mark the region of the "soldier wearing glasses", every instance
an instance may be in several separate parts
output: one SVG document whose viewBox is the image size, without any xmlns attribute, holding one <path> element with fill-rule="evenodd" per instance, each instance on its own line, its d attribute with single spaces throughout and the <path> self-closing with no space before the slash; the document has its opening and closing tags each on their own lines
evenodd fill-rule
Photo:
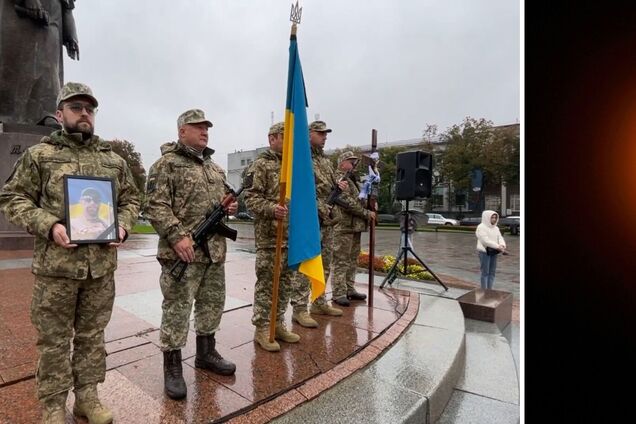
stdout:
<svg viewBox="0 0 636 424">
<path fill-rule="evenodd" d="M 87 417 L 90 423 L 111 423 L 113 414 L 98 399 L 96 387 L 105 377 L 104 330 L 111 316 L 115 293 L 114 280 L 118 247 L 124 242 L 138 215 L 139 201 L 132 174 L 125 161 L 111 150 L 110 144 L 94 135 L 95 114 L 98 103 L 90 88 L 83 84 L 70 82 L 63 86 L 58 95 L 56 117 L 63 128 L 42 139 L 40 143 L 29 148 L 17 162 L 10 177 L 0 193 L 0 209 L 10 222 L 23 227 L 35 237 L 32 270 L 35 277 L 31 307 L 31 320 L 38 333 L 37 344 L 39 359 L 36 372 L 37 396 L 43 408 L 43 423 L 65 423 L 65 407 L 68 391 L 75 389 L 74 415 Z M 116 210 L 118 218 L 118 243 L 103 243 L 71 244 L 66 232 L 64 175 L 78 175 L 113 178 L 117 201 Z"/>
</svg>

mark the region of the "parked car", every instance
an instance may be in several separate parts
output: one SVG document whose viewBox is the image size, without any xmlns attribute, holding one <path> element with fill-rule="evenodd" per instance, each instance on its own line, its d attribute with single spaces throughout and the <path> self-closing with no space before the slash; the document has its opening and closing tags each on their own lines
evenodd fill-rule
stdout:
<svg viewBox="0 0 636 424">
<path fill-rule="evenodd" d="M 397 218 L 393 215 L 391 214 L 378 214 L 377 219 L 378 217 L 378 223 L 395 223 L 399 222 Z"/>
<path fill-rule="evenodd" d="M 460 224 L 458 220 L 446 218 L 441 215 L 442 214 L 432 213 L 425 213 L 428 217 L 428 224 L 435 225 L 452 225 L 456 226 Z"/>
<path fill-rule="evenodd" d="M 476 226 L 480 224 L 481 222 L 481 217 L 469 217 L 461 219 L 460 224 L 460 225 L 465 226 Z"/>
<path fill-rule="evenodd" d="M 508 216 L 506 217 L 500 218 L 499 223 L 498 222 L 499 227 L 503 229 L 503 228 L 508 227 L 512 235 L 520 235 L 520 216 Z"/>
<path fill-rule="evenodd" d="M 236 214 L 237 219 L 242 220 L 247 220 L 252 221 L 254 218 L 247 212 L 240 212 Z"/>
<path fill-rule="evenodd" d="M 498 225 L 502 230 L 508 228 L 512 235 L 520 235 L 520 216 L 509 216 L 500 218 Z M 478 226 L 481 222 L 481 217 L 468 217 L 470 218 L 465 218 L 460 221 L 460 225 L 465 226 Z"/>
</svg>

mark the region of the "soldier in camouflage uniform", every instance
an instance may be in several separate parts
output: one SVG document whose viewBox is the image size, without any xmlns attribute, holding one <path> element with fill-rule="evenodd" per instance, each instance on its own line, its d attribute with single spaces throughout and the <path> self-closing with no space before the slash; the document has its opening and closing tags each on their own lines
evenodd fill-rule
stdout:
<svg viewBox="0 0 636 424">
<path fill-rule="evenodd" d="M 248 208 L 254 215 L 254 229 L 256 249 L 256 280 L 254 295 L 252 324 L 256 327 L 254 339 L 264 350 L 275 352 L 281 349 L 276 339 L 291 343 L 297 343 L 301 337 L 285 328 L 284 315 L 288 303 L 291 287 L 296 272 L 287 267 L 287 246 L 288 208 L 278 204 L 280 189 L 280 174 L 284 129 L 284 122 L 280 122 L 270 127 L 268 134 L 270 149 L 259 156 L 246 173 L 243 185 L 248 188 L 245 194 L 245 202 Z M 278 223 L 280 218 L 283 229 L 284 238 L 281 254 L 281 268 L 277 306 L 277 319 L 274 342 L 269 342 L 269 325 L 272 302 L 272 291 Z"/>
<path fill-rule="evenodd" d="M 174 399 L 182 399 L 188 394 L 182 372 L 181 350 L 186 344 L 189 327 L 189 319 L 194 302 L 194 323 L 196 334 L 196 351 L 195 366 L 223 375 L 231 375 L 235 373 L 236 365 L 222 358 L 216 349 L 215 333 L 219 328 L 225 301 L 225 269 L 226 239 L 218 233 L 208 240 L 207 249 L 194 247 L 191 233 L 210 209 L 219 205 L 228 190 L 224 170 L 210 159 L 215 150 L 208 148 L 208 130 L 213 124 L 206 119 L 202 110 L 192 109 L 181 114 L 177 120 L 178 141 L 161 145 L 162 157 L 153 164 L 149 172 L 147 187 L 147 204 L 144 212 L 159 236 L 157 258 L 162 267 L 160 284 L 163 296 L 160 341 L 164 359 L 164 387 L 168 396 Z M 170 268 L 178 258 L 190 264 L 179 282 L 170 275 Z M 236 201 L 230 204 L 227 210 L 228 215 L 235 215 L 238 205 Z"/>
<path fill-rule="evenodd" d="M 10 222 L 23 227 L 35 237 L 32 270 L 35 277 L 31 307 L 31 320 L 38 334 L 37 343 L 39 358 L 36 374 L 37 396 L 43 407 L 43 423 L 65 423 L 65 407 L 68 390 L 75 388 L 74 414 L 88 417 L 90 423 L 111 423 L 112 412 L 101 404 L 97 396 L 97 383 L 104 382 L 106 366 L 105 361 L 104 330 L 110 319 L 115 295 L 114 274 L 117 264 L 117 249 L 126 239 L 138 216 L 139 200 L 132 174 L 125 161 L 111 150 L 110 144 L 93 134 L 96 108 L 98 103 L 90 88 L 84 84 L 69 82 L 63 86 L 58 95 L 56 116 L 63 128 L 42 139 L 40 144 L 30 147 L 17 162 L 11 175 L 0 193 L 0 208 Z M 63 176 L 68 174 L 112 178 L 117 199 L 118 231 L 119 242 L 107 244 L 70 244 L 65 217 L 65 193 Z"/>
<path fill-rule="evenodd" d="M 316 186 L 317 203 L 321 234 L 321 254 L 323 263 L 325 283 L 329 280 L 332 254 L 333 227 L 341 218 L 341 210 L 329 206 L 326 202 L 333 188 L 337 185 L 343 190 L 348 189 L 348 183 L 344 181 L 337 181 L 331 161 L 324 155 L 323 151 L 327 136 L 332 130 L 327 127 L 324 121 L 314 121 L 309 126 L 313 168 Z M 342 310 L 328 305 L 324 293 L 311 304 L 310 313 L 315 314 L 337 316 L 342 316 Z M 298 276 L 309 284 L 307 278 Z"/>
<path fill-rule="evenodd" d="M 334 227 L 333 256 L 333 266 L 334 270 L 332 283 L 333 289 L 332 298 L 335 303 L 341 306 L 350 306 L 350 300 L 366 300 L 366 295 L 355 290 L 354 281 L 357 265 L 358 257 L 360 253 L 361 233 L 367 229 L 367 222 L 375 218 L 375 214 L 363 206 L 358 196 L 360 192 L 359 180 L 353 172 L 350 177 L 346 178 L 349 188 L 341 193 L 336 206 L 341 210 L 342 218 Z M 338 157 L 339 169 L 336 174 L 338 180 L 345 178 L 347 172 L 353 169 L 358 158 L 352 151 L 345 151 Z"/>
</svg>

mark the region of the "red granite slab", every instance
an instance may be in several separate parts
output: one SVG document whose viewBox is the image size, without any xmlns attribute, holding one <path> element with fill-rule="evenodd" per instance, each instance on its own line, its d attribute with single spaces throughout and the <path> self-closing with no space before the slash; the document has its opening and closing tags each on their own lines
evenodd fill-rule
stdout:
<svg viewBox="0 0 636 424">
<path fill-rule="evenodd" d="M 137 335 L 139 333 L 143 333 L 157 329 L 154 325 L 143 320 L 119 307 L 115 306 L 114 305 L 111 319 L 105 330 L 105 341 L 108 342 L 115 340 Z"/>
<path fill-rule="evenodd" d="M 5 423 L 9 424 L 18 423 L 39 423 L 41 420 L 41 414 L 39 405 L 36 395 L 35 379 L 30 379 L 21 382 L 0 388 L 0 423 Z"/>
<path fill-rule="evenodd" d="M 160 403 L 163 414 L 176 419 L 182 419 L 186 422 L 207 422 L 230 414 L 251 405 L 249 401 L 240 396 L 233 391 L 209 378 L 207 373 L 193 368 L 185 363 L 183 367 L 184 377 L 189 392 L 185 401 L 170 400 L 164 393 L 163 384 L 163 355 L 156 355 L 122 367 L 117 370 L 142 391 Z"/>
</svg>

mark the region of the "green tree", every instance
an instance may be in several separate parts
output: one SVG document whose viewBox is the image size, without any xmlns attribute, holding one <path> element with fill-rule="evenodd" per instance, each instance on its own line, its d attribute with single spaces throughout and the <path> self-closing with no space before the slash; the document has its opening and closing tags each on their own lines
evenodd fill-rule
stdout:
<svg viewBox="0 0 636 424">
<path fill-rule="evenodd" d="M 134 144 L 126 140 L 115 139 L 110 142 L 112 150 L 126 161 L 133 175 L 136 187 L 138 188 L 140 194 L 140 198 L 142 202 L 142 206 L 145 205 L 145 195 L 146 171 L 142 162 L 141 154 L 135 150 Z"/>
<path fill-rule="evenodd" d="M 441 155 L 440 166 L 440 173 L 453 183 L 456 189 L 470 189 L 470 172 L 476 168 L 481 168 L 487 181 L 491 181 L 491 167 L 486 166 L 490 163 L 487 148 L 494 138 L 494 132 L 492 122 L 482 118 L 478 120 L 467 117 L 462 124 L 451 126 L 442 136 L 442 141 L 446 143 L 446 148 Z"/>
</svg>

